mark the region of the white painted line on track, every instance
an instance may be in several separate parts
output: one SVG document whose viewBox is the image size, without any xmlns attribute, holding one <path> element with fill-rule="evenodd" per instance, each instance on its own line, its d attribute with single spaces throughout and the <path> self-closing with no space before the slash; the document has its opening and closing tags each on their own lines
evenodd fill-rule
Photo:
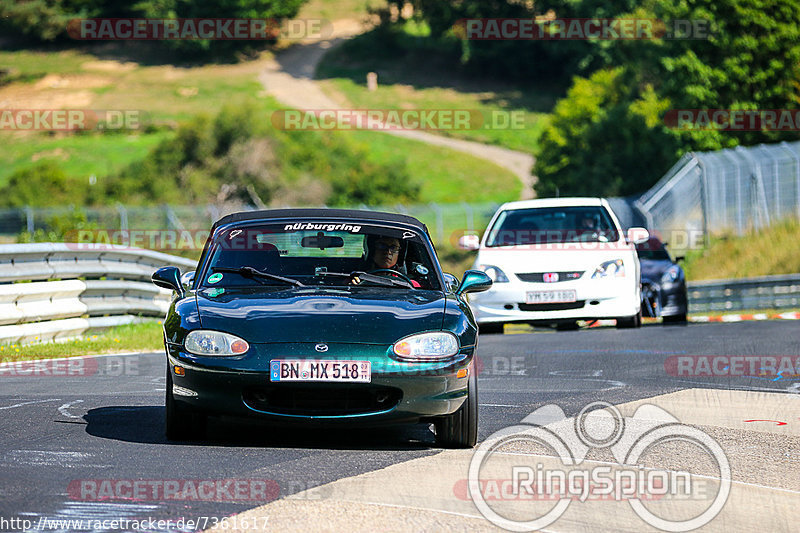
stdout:
<svg viewBox="0 0 800 533">
<path fill-rule="evenodd" d="M 15 408 L 27 405 L 34 404 L 50 402 L 55 401 L 62 401 L 59 399 L 49 399 L 45 400 L 26 401 L 9 406 L 0 407 L 0 410 L 6 410 Z"/>
<path fill-rule="evenodd" d="M 74 415 L 70 414 L 67 410 L 74 405 L 85 402 L 82 400 L 75 400 L 75 401 L 63 404 L 62 406 L 58 408 L 59 413 L 68 418 L 78 419 L 83 417 L 78 415 Z"/>
</svg>

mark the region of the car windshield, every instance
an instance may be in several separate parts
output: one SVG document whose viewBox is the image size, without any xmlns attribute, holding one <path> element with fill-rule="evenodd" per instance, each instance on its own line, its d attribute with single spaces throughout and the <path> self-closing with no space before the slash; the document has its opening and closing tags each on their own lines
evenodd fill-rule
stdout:
<svg viewBox="0 0 800 533">
<path fill-rule="evenodd" d="M 502 212 L 490 230 L 487 241 L 488 247 L 575 242 L 616 242 L 619 238 L 614 224 L 605 208 L 601 206 L 572 206 L 570 207 L 549 207 L 509 210 Z"/>
<path fill-rule="evenodd" d="M 356 223 L 314 221 L 308 222 L 247 225 L 228 228 L 216 233 L 210 247 L 198 287 L 228 287 L 266 285 L 273 286 L 329 286 L 348 287 L 365 286 L 392 289 L 441 289 L 434 258 L 425 244 L 427 237 L 409 229 L 386 226 L 372 226 Z"/>
<path fill-rule="evenodd" d="M 660 260 L 672 261 L 671 257 L 662 243 L 650 241 L 643 243 L 637 245 L 637 253 L 640 259 L 647 260 L 662 261 Z"/>
</svg>

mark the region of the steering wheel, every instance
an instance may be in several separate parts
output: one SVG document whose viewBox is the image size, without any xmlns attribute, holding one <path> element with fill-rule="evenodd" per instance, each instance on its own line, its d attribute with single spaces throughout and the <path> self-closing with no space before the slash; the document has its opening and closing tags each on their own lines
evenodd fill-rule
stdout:
<svg viewBox="0 0 800 533">
<path fill-rule="evenodd" d="M 412 284 L 412 280 L 404 274 L 396 270 L 392 269 L 377 269 L 367 272 L 370 274 L 389 273 L 397 275 L 410 284 Z"/>
</svg>

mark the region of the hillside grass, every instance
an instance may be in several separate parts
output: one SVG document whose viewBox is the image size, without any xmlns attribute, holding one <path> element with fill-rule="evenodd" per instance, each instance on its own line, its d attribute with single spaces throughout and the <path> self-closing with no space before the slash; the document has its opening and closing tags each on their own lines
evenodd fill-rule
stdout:
<svg viewBox="0 0 800 533">
<path fill-rule="evenodd" d="M 114 48 L 105 47 L 94 53 L 80 50 L 0 51 L 0 67 L 12 69 L 11 81 L 0 87 L 0 101 L 12 102 L 9 108 L 72 108 L 110 110 L 138 110 L 151 127 L 125 134 L 96 132 L 78 134 L 39 132 L 0 132 L 0 186 L 6 183 L 12 173 L 42 160 L 53 159 L 70 175 L 101 177 L 118 171 L 135 161 L 142 159 L 152 147 L 171 135 L 177 124 L 201 113 L 215 115 L 224 104 L 255 103 L 262 120 L 268 123 L 272 112 L 282 107 L 267 94 L 257 78 L 270 56 L 266 51 L 257 59 L 231 64 L 180 66 L 165 64 L 145 64 L 107 59 L 116 53 Z M 377 163 L 391 161 L 399 156 L 406 159 L 414 175 L 424 184 L 419 202 L 506 201 L 518 198 L 521 186 L 513 173 L 484 160 L 467 154 L 410 140 L 396 138 L 379 132 L 340 132 L 352 136 L 368 147 L 371 159 Z"/>
<path fill-rule="evenodd" d="M 475 111 L 483 117 L 483 123 L 474 129 L 456 130 L 439 130 L 437 134 L 495 145 L 530 153 L 536 150 L 539 138 L 548 123 L 549 111 L 556 101 L 556 93 L 548 89 L 516 86 L 502 81 L 473 78 L 453 65 L 453 58 L 429 37 L 429 30 L 425 25 L 410 21 L 387 36 L 386 30 L 379 28 L 353 38 L 325 56 L 318 67 L 316 75 L 326 93 L 341 104 L 360 109 L 451 109 Z M 367 91 L 366 78 L 368 72 L 378 73 L 378 88 L 374 91 Z M 510 127 L 508 121 L 511 116 L 516 117 L 518 127 Z"/>
<path fill-rule="evenodd" d="M 743 236 L 721 236 L 713 237 L 708 248 L 701 250 L 693 250 L 688 252 L 683 266 L 689 281 L 751 277 L 758 276 L 800 273 L 800 221 L 792 218 L 758 232 L 752 232 Z"/>
</svg>

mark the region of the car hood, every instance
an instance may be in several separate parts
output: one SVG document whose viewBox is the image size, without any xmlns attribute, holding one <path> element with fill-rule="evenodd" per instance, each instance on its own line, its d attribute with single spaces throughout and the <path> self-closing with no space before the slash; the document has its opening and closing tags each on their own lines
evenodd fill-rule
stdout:
<svg viewBox="0 0 800 533">
<path fill-rule="evenodd" d="M 405 336 L 418 332 L 441 329 L 444 317 L 445 299 L 443 292 L 417 290 L 358 288 L 347 290 L 322 290 L 310 288 L 271 289 L 267 288 L 226 288 L 223 294 L 211 297 L 213 289 L 201 289 L 195 294 L 202 328 L 228 332 L 241 337 L 251 343 L 336 342 L 378 344 L 390 344 Z"/>
<path fill-rule="evenodd" d="M 633 249 L 627 245 L 612 243 L 569 243 L 561 245 L 535 245 L 512 248 L 484 248 L 480 250 L 477 263 L 497 266 L 508 275 L 520 273 L 549 272 L 584 271 L 593 272 L 602 262 L 621 259 L 627 262 L 633 260 Z"/>
<path fill-rule="evenodd" d="M 640 259 L 642 278 L 646 278 L 655 281 L 659 281 L 666 270 L 675 264 L 667 260 L 652 260 Z"/>
</svg>

